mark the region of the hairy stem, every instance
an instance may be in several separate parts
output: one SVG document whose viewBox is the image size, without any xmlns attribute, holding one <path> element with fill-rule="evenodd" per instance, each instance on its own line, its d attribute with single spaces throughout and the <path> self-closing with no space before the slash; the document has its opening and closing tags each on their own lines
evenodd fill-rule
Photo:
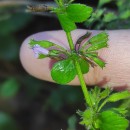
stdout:
<svg viewBox="0 0 130 130">
<path fill-rule="evenodd" d="M 79 62 L 76 60 L 74 60 L 74 62 L 77 73 L 81 86 L 85 99 L 86 103 L 90 105 L 88 106 L 92 106 L 90 96 L 89 98 L 89 93 L 84 79 L 80 66 Z M 72 33 L 68 32 L 66 34 L 68 41 L 71 51 L 75 50 L 74 49 L 74 45 L 71 34 Z"/>
<path fill-rule="evenodd" d="M 75 62 L 75 66 L 77 73 L 81 86 L 85 99 L 86 103 L 90 105 L 88 106 L 92 106 L 91 101 L 89 95 L 89 94 L 85 81 L 82 73 L 81 70 L 79 63 L 76 59 L 74 62 Z"/>
</svg>

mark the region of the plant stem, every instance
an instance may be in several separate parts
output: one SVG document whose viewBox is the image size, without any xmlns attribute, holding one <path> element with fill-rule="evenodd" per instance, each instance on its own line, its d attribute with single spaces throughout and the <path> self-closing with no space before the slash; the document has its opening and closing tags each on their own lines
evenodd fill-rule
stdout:
<svg viewBox="0 0 130 130">
<path fill-rule="evenodd" d="M 74 60 L 74 62 L 77 73 L 81 86 L 85 99 L 86 103 L 90 106 L 92 107 L 92 105 L 88 90 L 83 76 L 80 66 L 79 62 L 76 60 Z M 66 32 L 67 37 L 68 41 L 71 51 L 75 50 L 74 49 L 74 45 L 71 34 L 70 32 Z"/>
<path fill-rule="evenodd" d="M 100 111 L 108 101 L 108 99 L 104 100 L 104 101 L 100 106 L 97 111 L 97 112 L 101 112 Z"/>
<path fill-rule="evenodd" d="M 86 103 L 90 105 L 88 106 L 92 106 L 91 101 L 90 99 L 88 90 L 83 76 L 79 63 L 76 59 L 74 62 L 75 62 L 75 65 L 77 73 L 81 86 L 85 99 Z"/>
<path fill-rule="evenodd" d="M 66 32 L 66 34 L 68 41 L 71 51 L 75 50 L 74 49 L 74 46 L 71 34 L 70 32 Z"/>
</svg>

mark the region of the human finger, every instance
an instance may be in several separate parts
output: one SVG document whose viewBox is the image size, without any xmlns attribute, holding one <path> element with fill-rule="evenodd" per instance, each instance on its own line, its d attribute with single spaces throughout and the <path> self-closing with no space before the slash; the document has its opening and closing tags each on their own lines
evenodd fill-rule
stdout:
<svg viewBox="0 0 130 130">
<path fill-rule="evenodd" d="M 90 68 L 90 72 L 84 75 L 85 80 L 88 85 L 92 85 L 107 86 L 121 88 L 125 88 L 129 89 L 130 85 L 130 40 L 129 33 L 130 35 L 130 30 L 116 30 L 114 31 L 107 31 L 109 35 L 109 39 L 108 44 L 109 44 L 109 48 L 101 49 L 103 50 L 99 51 L 99 56 L 107 63 L 105 68 L 103 70 L 99 67 Z M 48 32 L 43 32 L 35 34 L 27 38 L 23 43 L 21 47 L 20 54 L 21 63 L 27 72 L 37 78 L 53 82 L 53 81 L 50 74 L 51 66 L 53 62 L 53 60 L 49 58 L 42 59 L 36 59 L 34 56 L 33 52 L 30 48 L 28 44 L 30 39 L 41 40 L 46 40 L 57 43 L 58 44 L 63 46 L 64 48 L 69 49 L 69 48 L 65 34 L 63 31 L 46 31 Z M 72 32 L 73 39 L 75 44 L 77 39 L 81 36 L 86 33 L 86 30 L 82 30 L 80 29 Z M 77 76 L 72 82 L 69 83 L 72 85 L 78 85 L 80 84 Z M 94 35 L 99 33 L 99 31 L 98 31 L 91 31 L 93 36 Z"/>
</svg>

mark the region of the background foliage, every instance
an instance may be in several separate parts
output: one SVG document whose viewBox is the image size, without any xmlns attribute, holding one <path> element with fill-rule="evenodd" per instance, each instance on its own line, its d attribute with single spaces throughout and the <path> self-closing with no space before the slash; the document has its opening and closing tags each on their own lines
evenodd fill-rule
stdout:
<svg viewBox="0 0 130 130">
<path fill-rule="evenodd" d="M 38 80 L 30 76 L 25 72 L 20 63 L 19 58 L 19 51 L 21 44 L 25 38 L 34 33 L 41 31 L 60 29 L 58 21 L 55 16 L 51 17 L 48 15 L 41 16 L 28 14 L 21 11 L 22 10 L 21 5 L 17 8 L 21 10 L 15 11 L 15 7 L 0 7 L 0 130 L 44 130 L 42 129 L 51 130 L 55 130 L 60 128 L 69 130 L 84 129 L 76 124 L 77 118 L 74 114 L 77 108 L 84 109 L 83 98 L 81 93 L 80 88 L 76 87 L 65 86 L 61 86 L 43 81 Z M 83 24 L 85 25 L 78 24 L 80 28 L 99 29 L 130 29 L 130 0 L 100 0 L 98 1 L 86 1 L 83 3 L 93 6 L 95 11 L 90 19 Z M 84 2 L 81 0 L 76 0 L 76 2 Z M 123 102 L 123 106 L 124 105 L 130 102 Z M 52 0 L 48 2 L 53 2 Z M 53 24 L 50 23 L 53 21 Z"/>
</svg>

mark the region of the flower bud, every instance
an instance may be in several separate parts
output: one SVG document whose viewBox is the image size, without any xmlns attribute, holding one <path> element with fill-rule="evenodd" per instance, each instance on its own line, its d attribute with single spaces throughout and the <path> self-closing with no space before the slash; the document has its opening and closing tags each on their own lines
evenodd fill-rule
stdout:
<svg viewBox="0 0 130 130">
<path fill-rule="evenodd" d="M 41 46 L 37 44 L 32 47 L 32 48 L 36 58 L 40 57 L 39 56 L 39 54 L 48 55 L 49 53 L 50 52 L 46 49 L 41 47 Z"/>
</svg>

